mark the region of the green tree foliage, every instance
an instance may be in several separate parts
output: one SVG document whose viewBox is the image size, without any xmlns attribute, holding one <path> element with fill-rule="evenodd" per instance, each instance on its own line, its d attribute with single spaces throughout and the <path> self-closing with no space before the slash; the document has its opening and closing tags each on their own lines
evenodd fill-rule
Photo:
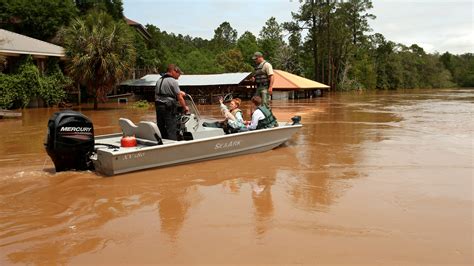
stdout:
<svg viewBox="0 0 474 266">
<path fill-rule="evenodd" d="M 23 107 L 27 106 L 31 99 L 37 97 L 41 99 L 49 106 L 55 105 L 64 99 L 66 94 L 64 90 L 65 87 L 70 85 L 71 83 L 70 79 L 64 77 L 58 66 L 57 62 L 51 59 L 48 65 L 45 75 L 40 75 L 38 68 L 34 65 L 30 56 L 27 56 L 20 64 L 16 72 L 11 74 L 6 74 L 0 73 L 0 108 L 6 108 Z"/>
<path fill-rule="evenodd" d="M 182 69 L 186 74 L 203 74 L 222 73 L 223 71 L 221 67 L 216 63 L 215 56 L 212 52 L 204 50 L 195 50 L 186 54 L 182 54 L 174 60 Z"/>
<path fill-rule="evenodd" d="M 161 65 L 160 54 L 158 50 L 150 47 L 150 42 L 146 41 L 138 32 L 133 32 L 134 38 L 134 45 L 136 52 L 136 58 L 135 67 L 144 70 L 148 73 L 158 73 Z"/>
<path fill-rule="evenodd" d="M 147 73 L 163 72 L 169 63 L 176 63 L 188 74 L 204 74 L 234 71 L 248 71 L 254 62 L 251 58 L 255 51 L 261 51 L 276 69 L 281 69 L 319 81 L 341 90 L 362 89 L 431 88 L 451 86 L 474 86 L 474 57 L 472 53 L 457 55 L 447 53 L 440 55 L 427 53 L 416 44 L 407 46 L 387 40 L 380 33 L 370 35 L 369 21 L 376 18 L 370 12 L 372 0 L 300 0 L 300 9 L 292 14 L 294 20 L 279 24 L 274 17 L 270 17 L 263 26 L 257 37 L 247 30 L 239 37 L 236 30 L 227 22 L 221 23 L 215 30 L 211 40 L 166 32 L 153 25 L 145 25 L 151 36 L 151 40 L 145 40 L 135 31 L 132 35 L 123 22 L 123 0 L 52 0 L 48 1 L 32 0 L 9 0 L 0 2 L 0 27 L 44 40 L 52 40 L 59 27 L 82 21 L 84 29 L 64 42 L 69 54 L 76 54 L 70 66 L 75 64 L 76 72 L 70 72 L 74 78 L 87 85 L 96 100 L 102 98 L 123 76 L 133 66 Z M 108 23 L 90 18 L 90 11 L 107 13 L 112 17 Z M 137 52 L 133 60 L 132 50 Z M 114 39 L 113 43 L 105 41 Z"/>
<path fill-rule="evenodd" d="M 82 15 L 86 15 L 89 11 L 94 10 L 102 11 L 109 14 L 111 16 L 116 20 L 120 20 L 124 18 L 123 11 L 123 4 L 122 0 L 75 0 L 76 5 Z"/>
<path fill-rule="evenodd" d="M 38 96 L 43 99 L 47 106 L 51 106 L 55 105 L 59 103 L 66 98 L 66 94 L 65 89 L 70 86 L 71 86 L 73 82 L 70 78 L 65 76 L 60 68 L 58 63 L 59 59 L 55 58 L 49 58 L 46 69 L 44 75 L 40 77 L 40 84 L 41 82 L 40 91 L 38 94 Z"/>
<path fill-rule="evenodd" d="M 236 43 L 237 37 L 237 30 L 233 29 L 229 22 L 223 22 L 223 23 L 219 25 L 219 27 L 214 30 L 214 36 L 212 40 L 215 49 L 218 50 L 229 49 L 234 47 Z"/>
<path fill-rule="evenodd" d="M 301 74 L 302 72 L 302 67 L 299 61 L 298 51 L 297 51 L 292 47 L 288 45 L 284 45 L 280 46 L 273 58 L 273 61 L 272 61 L 274 68 L 283 70 L 292 73 L 297 74 Z"/>
<path fill-rule="evenodd" d="M 302 65 L 303 49 L 301 37 L 301 33 L 298 31 L 290 31 L 290 34 L 288 39 L 289 51 L 291 55 L 291 62 L 292 62 L 290 66 L 283 66 L 283 70 L 285 70 L 298 75 L 302 75 L 304 70 Z"/>
<path fill-rule="evenodd" d="M 352 44 L 354 45 L 362 43 L 365 41 L 365 37 L 364 33 L 371 30 L 368 23 L 368 19 L 375 19 L 375 15 L 365 12 L 373 7 L 371 0 L 349 0 L 341 4 L 341 9 L 345 9 L 344 12 L 348 15 L 345 19 L 346 26 L 347 26 L 351 35 Z"/>
<path fill-rule="evenodd" d="M 186 74 L 198 74 L 219 73 L 223 70 L 217 65 L 215 60 L 216 54 L 210 41 L 199 38 L 193 38 L 189 36 L 170 34 L 164 31 L 162 32 L 157 28 L 153 26 L 150 26 L 151 31 L 149 31 L 152 36 L 152 40 L 150 42 L 150 47 L 156 47 L 157 53 L 161 55 L 161 71 L 165 70 L 167 65 L 171 63 L 178 64 Z"/>
<path fill-rule="evenodd" d="M 285 23 L 285 27 L 292 35 L 296 32 L 307 33 L 302 46 L 303 56 L 295 54 L 303 66 L 303 74 L 341 90 L 354 89 L 369 89 L 430 88 L 454 85 L 451 81 L 452 72 L 446 70 L 447 64 L 440 63 L 439 56 L 427 54 L 422 48 L 415 44 L 409 47 L 386 40 L 381 34 L 367 35 L 371 30 L 368 21 L 376 17 L 368 12 L 372 7 L 372 0 L 350 0 L 346 1 L 316 0 L 301 1 L 301 5 L 299 11 L 293 14 L 294 21 Z M 446 62 L 450 61 L 450 55 L 445 56 Z M 297 44 L 291 44 L 290 47 L 297 47 Z"/>
<path fill-rule="evenodd" d="M 245 72 L 249 71 L 249 72 L 253 70 L 252 66 L 244 62 L 244 60 L 241 51 L 238 49 L 232 49 L 227 51 L 223 52 L 218 55 L 217 56 L 217 60 L 218 64 L 222 67 L 225 72 Z"/>
<path fill-rule="evenodd" d="M 167 62 L 166 54 L 165 50 L 166 48 L 166 44 L 164 43 L 164 39 L 163 35 L 164 35 L 160 30 L 159 28 L 153 25 L 147 24 L 145 28 L 150 33 L 151 37 L 151 38 L 146 44 L 148 48 L 154 50 L 156 54 L 158 60 L 160 60 L 160 65 L 163 66 L 164 62 Z"/>
<path fill-rule="evenodd" d="M 51 0 L 47 1 L 39 0 L 11 0 L 7 1 L 0 1 L 0 27 L 5 29 L 25 35 L 42 40 L 51 40 L 62 26 L 68 25 L 71 18 L 77 15 L 77 8 L 76 8 L 73 0 Z"/>
<path fill-rule="evenodd" d="M 248 64 L 251 65 L 255 64 L 253 59 L 252 58 L 252 57 L 255 52 L 260 50 L 260 49 L 257 43 L 257 39 L 255 35 L 248 31 L 246 31 L 241 35 L 237 41 L 237 46 L 241 53 L 243 58 L 243 61 Z"/>
<path fill-rule="evenodd" d="M 83 19 L 77 19 L 73 21 L 70 27 L 66 28 L 62 34 L 65 46 L 66 52 L 70 59 L 67 66 L 68 73 L 73 79 L 82 84 L 87 86 L 89 92 L 94 98 L 94 109 L 98 109 L 98 101 L 104 101 L 107 95 L 117 83 L 121 81 L 132 68 L 135 61 L 135 50 L 133 44 L 133 38 L 130 28 L 122 21 L 115 21 L 106 13 L 94 11 L 90 13 Z"/>
<path fill-rule="evenodd" d="M 447 70 L 449 71 L 453 78 L 453 81 L 457 84 L 464 87 L 474 87 L 474 54 L 470 53 L 459 55 L 454 55 L 447 52 L 440 56 L 440 61 Z"/>
<path fill-rule="evenodd" d="M 264 55 L 266 59 L 272 62 L 274 61 L 276 55 L 283 46 L 284 43 L 283 38 L 283 27 L 278 23 L 274 17 L 270 17 L 272 18 L 268 19 L 260 32 L 258 40 L 259 47 L 261 48 Z"/>
<path fill-rule="evenodd" d="M 346 90 L 359 89 L 357 90 L 372 88 L 376 88 L 377 77 L 374 59 L 367 53 L 358 53 L 350 65 L 344 68 L 346 71 L 346 75 L 343 75 L 343 79 L 341 81 L 340 87 L 342 90 Z"/>
</svg>

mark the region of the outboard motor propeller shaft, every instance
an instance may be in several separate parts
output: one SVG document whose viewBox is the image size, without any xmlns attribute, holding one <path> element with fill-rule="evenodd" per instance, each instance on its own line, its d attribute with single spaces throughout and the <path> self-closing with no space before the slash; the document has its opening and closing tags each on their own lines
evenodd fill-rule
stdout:
<svg viewBox="0 0 474 266">
<path fill-rule="evenodd" d="M 94 168 L 90 157 L 94 150 L 94 135 L 93 124 L 84 114 L 70 110 L 65 110 L 67 111 L 57 112 L 48 120 L 48 130 L 46 138 L 45 147 L 55 166 L 57 172 L 68 170 L 88 170 Z"/>
</svg>

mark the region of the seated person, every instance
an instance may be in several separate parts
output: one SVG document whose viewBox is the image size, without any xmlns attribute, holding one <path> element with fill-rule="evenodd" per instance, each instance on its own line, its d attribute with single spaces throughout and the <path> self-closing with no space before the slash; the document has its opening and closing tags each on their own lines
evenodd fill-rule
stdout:
<svg viewBox="0 0 474 266">
<path fill-rule="evenodd" d="M 212 123 L 206 123 L 208 122 L 203 123 L 204 126 L 211 127 L 216 127 L 223 128 L 226 133 L 233 133 L 237 132 L 241 129 L 245 128 L 242 112 L 239 108 L 241 101 L 238 97 L 230 101 L 229 108 L 223 103 L 223 99 L 221 96 L 219 99 L 221 111 L 225 118 L 225 120 Z"/>
<path fill-rule="evenodd" d="M 269 109 L 264 105 L 262 105 L 262 100 L 260 96 L 254 96 L 250 99 L 253 105 L 252 121 L 246 121 L 247 129 L 250 130 L 269 128 L 276 127 L 279 125 L 276 119 L 270 109 Z"/>
</svg>

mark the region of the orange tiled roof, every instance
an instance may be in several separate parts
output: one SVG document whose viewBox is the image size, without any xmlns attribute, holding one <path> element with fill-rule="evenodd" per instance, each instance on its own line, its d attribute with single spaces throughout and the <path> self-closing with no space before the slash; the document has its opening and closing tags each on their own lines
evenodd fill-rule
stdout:
<svg viewBox="0 0 474 266">
<path fill-rule="evenodd" d="M 279 90 L 295 90 L 316 89 L 329 89 L 329 86 L 312 80 L 295 75 L 285 71 L 279 70 L 274 70 L 274 79 L 275 77 L 273 88 Z"/>
</svg>

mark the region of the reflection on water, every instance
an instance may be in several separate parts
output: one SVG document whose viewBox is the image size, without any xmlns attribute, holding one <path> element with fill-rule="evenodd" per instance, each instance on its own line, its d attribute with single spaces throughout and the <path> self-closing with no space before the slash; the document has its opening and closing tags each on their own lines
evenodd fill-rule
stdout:
<svg viewBox="0 0 474 266">
<path fill-rule="evenodd" d="M 0 120 L 0 264 L 40 264 L 191 263 L 375 263 L 442 263 L 447 264 L 472 262 L 472 240 L 473 115 L 474 90 L 440 90 L 434 91 L 385 92 L 361 94 L 336 94 L 321 98 L 273 103 L 275 114 L 281 120 L 288 120 L 295 114 L 302 115 L 304 127 L 283 146 L 268 152 L 166 168 L 150 170 L 104 178 L 92 172 L 65 172 L 56 174 L 43 146 L 47 120 L 56 109 L 26 109 L 21 120 Z M 85 107 L 80 110 L 92 119 L 97 134 L 118 132 L 118 117 L 128 117 L 133 121 L 154 120 L 154 110 L 135 110 L 115 105 L 106 105 L 97 112 Z M 219 117 L 218 106 L 198 106 L 202 115 L 209 117 Z M 250 109 L 247 102 L 242 109 Z"/>
</svg>

